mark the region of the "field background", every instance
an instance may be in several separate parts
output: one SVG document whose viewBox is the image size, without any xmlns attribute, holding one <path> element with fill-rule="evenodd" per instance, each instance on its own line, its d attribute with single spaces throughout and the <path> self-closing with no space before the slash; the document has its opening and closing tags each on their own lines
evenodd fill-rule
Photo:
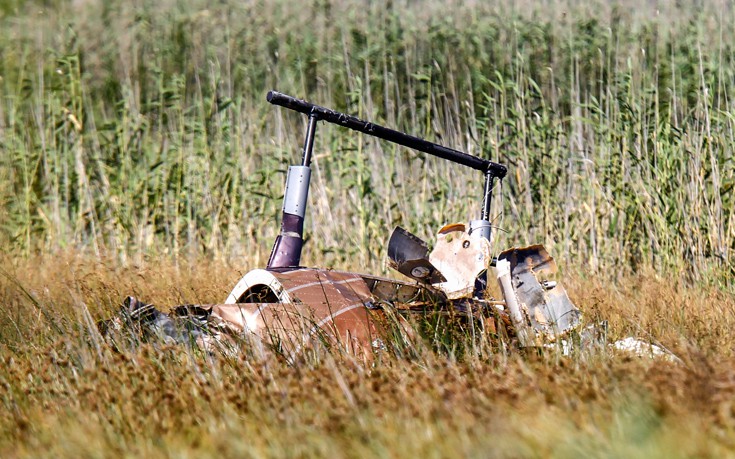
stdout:
<svg viewBox="0 0 735 459">
<path fill-rule="evenodd" d="M 660 457 L 723 456 L 735 449 L 735 282 L 735 7 L 727 1 L 600 1 L 546 0 L 496 1 L 320 0 L 308 5 L 290 1 L 0 0 L 0 456 L 172 456 L 501 457 Z M 465 337 L 458 348 L 427 344 L 369 367 L 326 353 L 292 367 L 278 361 L 210 359 L 174 348 L 114 354 L 93 337 L 94 321 L 111 315 L 127 293 L 162 304 L 221 301 L 244 271 L 264 265 L 277 231 L 285 169 L 299 159 L 306 119 L 264 102 L 271 88 L 508 165 L 510 174 L 497 188 L 493 212 L 497 249 L 540 241 L 557 258 L 572 296 L 590 322 L 609 319 L 611 338 L 638 335 L 671 348 L 685 363 L 650 362 L 603 351 L 569 358 L 507 354 L 480 337 Z M 478 218 L 482 188 L 481 175 L 322 123 L 317 130 L 304 263 L 387 274 L 385 245 L 392 226 L 401 225 L 429 241 L 443 223 Z"/>
</svg>

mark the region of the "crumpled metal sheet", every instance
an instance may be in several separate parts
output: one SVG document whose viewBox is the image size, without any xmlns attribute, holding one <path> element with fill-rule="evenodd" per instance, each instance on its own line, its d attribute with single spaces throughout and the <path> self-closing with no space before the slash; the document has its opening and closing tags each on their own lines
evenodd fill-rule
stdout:
<svg viewBox="0 0 735 459">
<path fill-rule="evenodd" d="M 389 240 L 388 248 L 389 266 L 399 272 L 419 282 L 427 284 L 434 284 L 447 281 L 443 275 L 433 266 L 429 260 L 429 251 L 427 243 L 398 225 L 393 231 Z"/>
<path fill-rule="evenodd" d="M 467 232 L 465 224 L 457 223 L 442 228 L 437 235 L 437 240 L 429 257 L 431 264 L 446 278 L 445 282 L 437 283 L 433 286 L 444 292 L 449 300 L 473 297 L 476 277 L 487 269 L 492 258 L 490 243 L 486 238 L 472 236 Z"/>
<path fill-rule="evenodd" d="M 570 300 L 564 288 L 559 284 L 548 279 L 557 272 L 557 267 L 555 262 L 542 245 L 534 245 L 527 247 L 510 249 L 503 252 L 498 256 L 499 260 L 509 260 L 513 288 L 519 303 L 529 323 L 535 331 L 541 334 L 548 339 L 553 339 L 579 326 L 581 318 L 581 312 Z"/>
</svg>

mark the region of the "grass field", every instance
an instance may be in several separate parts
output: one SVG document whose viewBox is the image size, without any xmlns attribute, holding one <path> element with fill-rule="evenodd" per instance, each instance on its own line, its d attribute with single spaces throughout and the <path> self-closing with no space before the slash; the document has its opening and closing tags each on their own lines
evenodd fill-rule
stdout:
<svg viewBox="0 0 735 459">
<path fill-rule="evenodd" d="M 489 2 L 462 0 L 321 0 L 307 6 L 286 0 L 204 1 L 0 0 L 0 457 L 238 456 L 433 457 L 722 457 L 735 455 L 735 160 L 735 8 L 728 2 L 526 0 Z M 134 352 L 115 354 L 95 338 L 94 321 L 111 316 L 128 293 L 161 305 L 220 302 L 246 270 L 264 265 L 277 229 L 286 166 L 298 160 L 305 119 L 264 102 L 270 88 L 509 165 L 509 176 L 497 187 L 493 211 L 497 249 L 539 241 L 558 259 L 571 297 L 590 323 L 608 319 L 611 339 L 634 335 L 662 344 L 682 358 L 682 364 L 633 358 L 604 349 L 569 357 L 502 352 L 481 337 L 463 337 L 455 349 L 420 342 L 411 356 L 387 356 L 371 367 L 327 352 L 294 366 L 276 359 L 211 358 L 182 349 L 147 345 Z M 441 224 L 478 217 L 482 188 L 481 176 L 323 123 L 318 127 L 304 263 L 387 274 L 385 243 L 392 227 L 400 224 L 428 241 Z"/>
<path fill-rule="evenodd" d="M 726 457 L 735 449 L 735 412 L 734 297 L 710 288 L 684 288 L 649 273 L 622 278 L 617 286 L 593 280 L 568 282 L 572 298 L 585 309 L 589 321 L 608 319 L 613 340 L 633 334 L 650 338 L 668 347 L 683 359 L 683 364 L 637 358 L 602 350 L 573 357 L 523 355 L 501 352 L 479 337 L 473 351 L 457 359 L 450 348 L 435 352 L 419 346 L 411 359 L 387 356 L 370 368 L 339 355 L 323 353 L 293 367 L 280 359 L 207 358 L 181 348 L 145 346 L 135 352 L 118 354 L 90 338 L 90 317 L 102 317 L 125 293 L 138 292 L 163 303 L 220 301 L 237 278 L 237 267 L 211 262 L 192 265 L 165 263 L 122 267 L 116 260 L 91 261 L 70 253 L 53 260 L 38 258 L 11 262 L 14 281 L 0 280 L 3 310 L 0 384 L 3 388 L 0 416 L 0 457 L 75 457 L 158 456 L 187 457 L 244 456 L 417 457 Z"/>
</svg>

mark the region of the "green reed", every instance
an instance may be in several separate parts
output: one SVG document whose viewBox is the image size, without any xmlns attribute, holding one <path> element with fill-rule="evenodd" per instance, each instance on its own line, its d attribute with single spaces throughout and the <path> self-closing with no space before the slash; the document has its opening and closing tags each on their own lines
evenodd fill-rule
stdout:
<svg viewBox="0 0 735 459">
<path fill-rule="evenodd" d="M 501 2 L 491 5 L 463 1 L 437 2 L 324 0 L 306 8 L 284 1 L 208 2 L 198 1 L 5 3 L 0 21 L 0 135 L 0 206 L 3 210 L 0 238 L 6 251 L 27 253 L 72 246 L 139 259 L 147 255 L 245 257 L 262 266 L 276 232 L 286 166 L 297 161 L 306 120 L 264 101 L 266 90 L 275 89 L 509 165 L 509 175 L 499 187 L 493 211 L 498 248 L 541 241 L 567 266 L 593 273 L 631 271 L 650 266 L 691 279 L 731 282 L 735 241 L 733 138 L 733 12 L 730 5 L 710 2 L 697 8 L 664 2 L 655 9 L 628 2 Z M 478 217 L 482 184 L 479 175 L 327 124 L 318 126 L 305 262 L 381 271 L 387 234 L 398 223 L 428 239 L 442 223 Z"/>
</svg>

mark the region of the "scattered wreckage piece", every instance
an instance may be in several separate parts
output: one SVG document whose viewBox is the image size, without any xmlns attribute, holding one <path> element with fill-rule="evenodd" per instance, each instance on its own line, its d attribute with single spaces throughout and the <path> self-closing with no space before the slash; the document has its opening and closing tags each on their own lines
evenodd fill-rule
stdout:
<svg viewBox="0 0 735 459">
<path fill-rule="evenodd" d="M 266 268 L 251 270 L 238 282 L 222 304 L 177 306 L 167 314 L 132 297 L 127 298 L 118 317 L 100 324 L 102 334 L 119 347 L 121 333 L 131 329 L 140 338 L 158 337 L 167 343 L 190 344 L 208 350 L 219 350 L 229 353 L 269 348 L 293 361 L 308 348 L 319 346 L 335 347 L 360 358 L 371 359 L 376 351 L 384 350 L 392 330 L 409 337 L 413 335 L 409 322 L 411 315 L 426 318 L 448 315 L 467 321 L 480 320 L 496 336 L 510 336 L 520 347 L 540 347 L 570 343 L 570 335 L 580 331 L 581 313 L 571 301 L 563 288 L 553 277 L 557 269 L 553 259 L 541 245 L 503 250 L 496 259 L 492 257 L 492 229 L 490 213 L 495 179 L 502 180 L 508 171 L 505 166 L 270 90 L 267 97 L 268 102 L 308 115 L 301 165 L 289 166 L 286 180 L 280 232 L 275 241 Z M 409 282 L 362 274 L 301 266 L 304 223 L 311 173 L 310 169 L 316 128 L 319 121 L 331 123 L 404 146 L 482 172 L 484 179 L 480 219 L 443 226 L 431 251 L 427 243 L 399 226 L 393 231 L 388 246 L 389 266 L 413 280 Z M 492 272 L 497 279 L 503 299 L 487 298 L 488 277 Z"/>
<path fill-rule="evenodd" d="M 652 359 L 663 359 L 675 363 L 681 364 L 683 361 L 671 351 L 660 345 L 655 344 L 633 337 L 627 337 L 610 344 L 609 347 L 614 350 L 623 352 L 643 358 Z"/>
<path fill-rule="evenodd" d="M 579 327 L 581 320 L 581 312 L 572 303 L 563 287 L 557 282 L 548 278 L 557 272 L 556 264 L 543 246 L 535 245 L 529 247 L 506 250 L 499 255 L 496 265 L 497 277 L 517 333 L 522 346 L 539 346 L 546 342 L 553 342 L 560 336 Z"/>
</svg>

